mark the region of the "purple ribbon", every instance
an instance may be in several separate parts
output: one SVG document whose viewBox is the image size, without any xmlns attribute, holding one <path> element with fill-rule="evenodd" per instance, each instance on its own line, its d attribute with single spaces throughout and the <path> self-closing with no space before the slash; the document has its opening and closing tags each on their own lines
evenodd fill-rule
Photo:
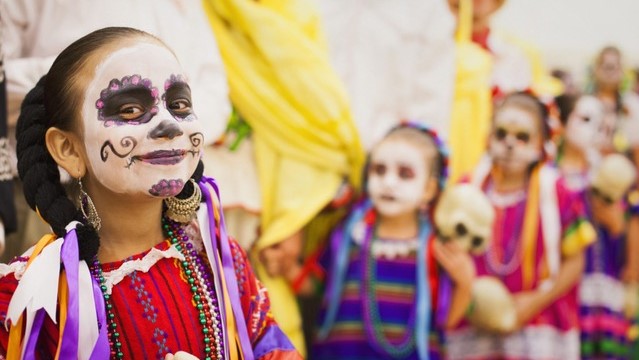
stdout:
<svg viewBox="0 0 639 360">
<path fill-rule="evenodd" d="M 77 237 L 76 229 L 72 229 L 65 236 L 61 251 L 61 259 L 65 269 L 69 293 L 68 298 L 67 318 L 63 332 L 63 336 L 60 345 L 60 358 L 78 358 L 79 328 L 79 261 Z M 102 293 L 95 279 L 92 278 L 93 291 L 98 321 L 101 325 L 98 340 L 94 348 L 90 360 L 96 360 L 108 359 L 110 355 L 106 322 L 105 306 Z M 28 341 L 24 353 L 24 358 L 29 359 L 35 358 L 35 349 L 43 324 L 46 313 L 44 309 L 40 309 L 36 313 Z"/>
<path fill-rule="evenodd" d="M 36 312 L 35 317 L 27 344 L 25 350 L 23 358 L 28 359 L 36 359 L 35 352 L 35 348 L 43 323 L 46 311 L 44 309 L 40 309 Z"/>
<path fill-rule="evenodd" d="M 241 349 L 245 360 L 253 360 L 254 356 L 251 345 L 241 304 L 235 269 L 228 239 L 225 228 L 225 223 L 222 209 L 220 204 L 219 246 L 220 244 L 223 270 L 223 276 L 225 277 L 231 303 L 233 313 L 235 317 Z M 213 206 L 211 194 L 204 184 L 207 183 L 212 186 L 221 205 L 219 189 L 214 179 L 206 177 L 202 177 L 202 185 L 200 186 L 208 207 L 209 226 L 211 235 L 211 240 L 214 249 L 219 251 L 214 239 L 215 233 L 215 222 Z M 216 254 L 207 254 L 210 262 L 211 257 L 217 260 Z"/>
<path fill-rule="evenodd" d="M 102 292 L 96 279 L 91 275 L 92 283 L 92 287 L 95 306 L 99 328 L 99 333 L 98 338 L 90 357 L 90 360 L 108 360 L 110 356 L 110 348 L 108 340 L 108 334 L 105 304 Z"/>
<path fill-rule="evenodd" d="M 79 280 L 78 276 L 79 268 L 78 240 L 76 230 L 72 228 L 65 236 L 61 251 L 61 258 L 66 274 L 68 290 L 68 296 L 67 317 L 60 346 L 60 359 L 66 359 L 77 358 L 78 354 L 79 324 Z"/>
<path fill-rule="evenodd" d="M 436 321 L 439 328 L 445 328 L 450 308 L 452 296 L 452 281 L 449 275 L 445 271 L 441 271 L 439 275 L 439 280 L 438 299 L 436 313 Z"/>
</svg>

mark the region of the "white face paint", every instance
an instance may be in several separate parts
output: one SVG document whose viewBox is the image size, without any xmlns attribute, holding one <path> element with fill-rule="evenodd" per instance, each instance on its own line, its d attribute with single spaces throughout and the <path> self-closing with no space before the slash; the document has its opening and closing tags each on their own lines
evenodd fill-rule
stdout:
<svg viewBox="0 0 639 360">
<path fill-rule="evenodd" d="M 427 167 L 425 154 L 423 150 L 405 141 L 397 139 L 389 139 L 383 141 L 372 151 L 368 176 L 368 184 L 367 189 L 370 197 L 376 209 L 382 216 L 392 217 L 416 213 L 423 202 L 430 171 Z"/>
<path fill-rule="evenodd" d="M 590 96 L 584 96 L 579 99 L 567 120 L 566 129 L 566 141 L 578 148 L 585 151 L 592 147 L 598 148 L 603 145 L 604 136 L 601 131 L 603 125 L 604 113 L 604 109 L 602 103 L 594 97 Z"/>
<path fill-rule="evenodd" d="M 490 138 L 489 151 L 495 164 L 506 174 L 518 175 L 523 174 L 533 162 L 541 158 L 542 152 L 542 142 L 538 124 L 533 114 L 517 107 L 508 106 L 499 110 L 496 114 L 494 128 Z"/>
<path fill-rule="evenodd" d="M 156 197 L 170 197 L 179 193 L 194 171 L 200 158 L 203 139 L 200 123 L 192 110 L 190 90 L 177 60 L 169 50 L 157 44 L 143 43 L 120 49 L 108 56 L 96 69 L 95 76 L 87 87 L 82 112 L 84 127 L 84 138 L 90 170 L 98 181 L 113 192 L 125 194 L 143 194 Z"/>
</svg>

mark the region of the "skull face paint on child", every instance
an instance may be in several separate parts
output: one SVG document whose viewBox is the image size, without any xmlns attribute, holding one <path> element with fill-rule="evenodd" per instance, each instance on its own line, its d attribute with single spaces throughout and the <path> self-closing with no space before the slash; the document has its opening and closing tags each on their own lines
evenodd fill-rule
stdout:
<svg viewBox="0 0 639 360">
<path fill-rule="evenodd" d="M 527 111 L 514 106 L 509 106 L 499 110 L 496 114 L 495 119 L 494 128 L 490 138 L 489 147 L 489 151 L 495 164 L 499 166 L 505 173 L 512 174 L 520 174 L 526 171 L 531 164 L 541 158 L 542 152 L 542 141 L 538 122 L 536 120 L 534 115 Z"/>
<path fill-rule="evenodd" d="M 97 179 L 106 187 L 115 193 L 130 194 L 144 194 L 156 197 L 170 197 L 179 193 L 194 171 L 200 159 L 203 137 L 200 124 L 192 108 L 190 89 L 182 73 L 181 67 L 173 54 L 162 46 L 150 43 L 121 49 L 108 56 L 96 69 L 95 76 L 87 87 L 82 110 L 85 144 L 90 166 Z"/>
<path fill-rule="evenodd" d="M 604 117 L 604 111 L 603 104 L 597 98 L 590 96 L 585 96 L 580 98 L 575 105 L 574 109 L 567 119 L 566 130 L 566 140 L 575 146 L 585 151 L 594 146 L 598 148 L 603 146 L 605 138 L 601 133 Z"/>
<path fill-rule="evenodd" d="M 371 160 L 368 172 L 368 184 L 367 188 L 370 198 L 379 214 L 383 216 L 392 217 L 415 213 L 424 202 L 427 182 L 430 175 L 426 165 L 426 161 L 423 150 L 416 146 L 401 140 L 385 140 L 376 147 L 371 154 Z"/>
</svg>

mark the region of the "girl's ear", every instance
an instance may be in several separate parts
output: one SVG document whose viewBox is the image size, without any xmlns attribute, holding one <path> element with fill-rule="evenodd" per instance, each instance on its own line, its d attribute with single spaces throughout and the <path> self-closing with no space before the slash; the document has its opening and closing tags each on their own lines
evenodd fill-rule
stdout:
<svg viewBox="0 0 639 360">
<path fill-rule="evenodd" d="M 64 131 L 54 127 L 47 129 L 45 137 L 46 146 L 49 152 L 56 163 L 70 174 L 73 178 L 82 178 L 86 172 L 86 163 L 83 156 L 84 150 L 82 141 L 73 133 L 68 131 Z"/>
<path fill-rule="evenodd" d="M 433 176 L 430 176 L 426 183 L 424 192 L 422 200 L 422 203 L 427 204 L 429 204 L 437 195 L 439 191 L 439 183 L 437 178 Z"/>
</svg>

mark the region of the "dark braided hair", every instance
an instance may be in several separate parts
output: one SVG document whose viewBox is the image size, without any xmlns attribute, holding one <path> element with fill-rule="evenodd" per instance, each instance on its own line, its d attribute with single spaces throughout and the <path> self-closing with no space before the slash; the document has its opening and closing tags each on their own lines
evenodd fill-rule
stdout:
<svg viewBox="0 0 639 360">
<path fill-rule="evenodd" d="M 24 98 L 16 128 L 18 167 L 19 176 L 24 185 L 24 194 L 27 202 L 51 227 L 56 236 L 63 237 L 66 233 L 65 227 L 72 221 L 79 221 L 82 225 L 77 227 L 80 259 L 88 261 L 94 258 L 97 253 L 99 245 L 99 237 L 95 228 L 86 222 L 81 212 L 70 199 L 60 181 L 60 173 L 57 165 L 47 149 L 45 141 L 45 136 L 48 129 L 54 127 L 67 131 L 77 131 L 80 127 L 80 109 L 84 100 L 81 85 L 81 76 L 86 74 L 91 65 L 97 64 L 101 52 L 118 49 L 129 40 L 144 38 L 165 46 L 163 42 L 151 35 L 139 30 L 123 27 L 111 27 L 95 31 L 77 40 L 60 53 L 48 72 Z M 199 181 L 203 172 L 203 166 L 201 160 L 194 174 L 195 181 Z M 187 197 L 183 193 L 193 192 L 192 186 L 183 190 L 179 197 Z"/>
</svg>

